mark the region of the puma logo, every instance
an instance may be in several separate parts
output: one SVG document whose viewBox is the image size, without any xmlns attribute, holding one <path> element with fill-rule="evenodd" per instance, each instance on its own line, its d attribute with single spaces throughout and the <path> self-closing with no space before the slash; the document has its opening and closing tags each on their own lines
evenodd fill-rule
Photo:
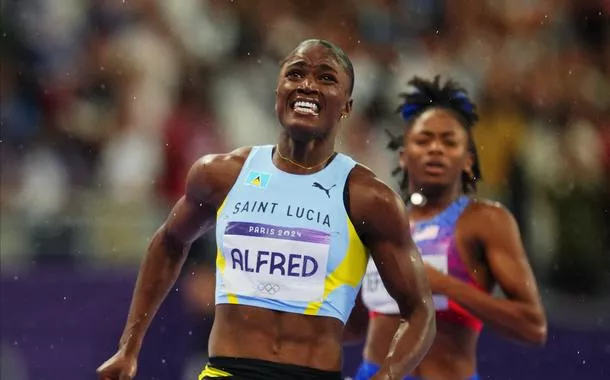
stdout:
<svg viewBox="0 0 610 380">
<path fill-rule="evenodd" d="M 335 184 L 333 185 L 327 189 L 324 187 L 318 182 L 314 182 L 312 186 L 316 188 L 320 189 L 325 192 L 329 199 L 330 197 L 330 190 L 337 185 Z"/>
</svg>

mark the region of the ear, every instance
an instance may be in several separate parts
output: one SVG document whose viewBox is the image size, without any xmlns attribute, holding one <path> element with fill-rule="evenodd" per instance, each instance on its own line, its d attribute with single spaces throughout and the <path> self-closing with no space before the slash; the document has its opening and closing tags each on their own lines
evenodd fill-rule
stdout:
<svg viewBox="0 0 610 380">
<path fill-rule="evenodd" d="M 346 103 L 342 113 L 341 118 L 347 118 L 350 114 L 352 110 L 353 104 L 353 100 L 351 97 Z"/>
<path fill-rule="evenodd" d="M 467 155 L 463 168 L 463 172 L 464 171 L 469 174 L 470 178 L 471 177 L 474 175 L 472 169 L 473 164 L 474 166 L 474 157 L 472 153 L 468 152 Z"/>
<path fill-rule="evenodd" d="M 406 169 L 407 165 L 407 159 L 404 148 L 400 148 L 399 153 L 399 166 L 403 171 L 403 173 Z"/>
</svg>

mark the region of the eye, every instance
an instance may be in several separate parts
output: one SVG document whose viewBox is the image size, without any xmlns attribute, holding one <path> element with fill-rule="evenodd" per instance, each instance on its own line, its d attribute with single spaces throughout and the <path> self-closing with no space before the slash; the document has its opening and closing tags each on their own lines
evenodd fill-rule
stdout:
<svg viewBox="0 0 610 380">
<path fill-rule="evenodd" d="M 456 147 L 458 145 L 457 141 L 456 141 L 452 139 L 449 139 L 445 140 L 445 145 L 447 145 L 449 147 Z"/>
<path fill-rule="evenodd" d="M 290 70 L 286 73 L 286 77 L 291 78 L 301 78 L 303 77 L 302 73 L 298 70 Z"/>
<path fill-rule="evenodd" d="M 336 83 L 337 81 L 335 76 L 331 74 L 322 74 L 320 77 L 320 79 L 324 81 Z"/>
<path fill-rule="evenodd" d="M 412 138 L 412 142 L 416 145 L 421 146 L 423 146 L 428 144 L 430 139 L 428 137 L 422 136 L 419 136 Z"/>
</svg>

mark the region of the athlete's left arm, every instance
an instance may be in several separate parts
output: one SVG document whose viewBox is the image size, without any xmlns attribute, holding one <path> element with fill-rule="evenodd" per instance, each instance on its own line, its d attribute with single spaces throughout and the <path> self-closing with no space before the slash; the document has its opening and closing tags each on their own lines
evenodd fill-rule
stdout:
<svg viewBox="0 0 610 380">
<path fill-rule="evenodd" d="M 401 317 L 401 322 L 394 336 L 392 345 L 379 371 L 372 379 L 400 379 L 413 371 L 428 351 L 434 339 L 436 328 L 432 296 L 421 257 L 410 235 L 409 223 L 404 204 L 398 195 L 382 182 L 358 168 L 350 185 L 351 212 L 352 220 L 363 242 L 369 249 L 385 288 L 398 304 Z M 358 178 L 358 172 L 363 174 Z"/>
<path fill-rule="evenodd" d="M 429 275 L 433 290 L 446 295 L 465 308 L 499 333 L 509 338 L 530 344 L 541 345 L 545 344 L 547 333 L 547 324 L 535 278 L 525 253 L 516 221 L 508 210 L 500 206 L 488 204 L 478 204 L 469 228 L 477 241 L 484 249 L 491 275 L 506 295 L 506 299 L 498 298 L 454 278 L 443 275 L 428 267 Z"/>
</svg>

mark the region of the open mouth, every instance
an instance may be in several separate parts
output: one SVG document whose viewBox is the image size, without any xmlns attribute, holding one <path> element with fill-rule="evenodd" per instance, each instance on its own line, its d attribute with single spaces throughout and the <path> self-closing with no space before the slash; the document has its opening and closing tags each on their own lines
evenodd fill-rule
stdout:
<svg viewBox="0 0 610 380">
<path fill-rule="evenodd" d="M 314 100 L 307 100 L 299 99 L 291 103 L 291 108 L 297 113 L 305 115 L 318 116 L 320 111 L 320 106 L 318 102 Z"/>
<path fill-rule="evenodd" d="M 434 162 L 428 162 L 424 164 L 424 170 L 430 174 L 442 174 L 446 170 L 446 166 L 442 163 L 433 161 Z"/>
</svg>

